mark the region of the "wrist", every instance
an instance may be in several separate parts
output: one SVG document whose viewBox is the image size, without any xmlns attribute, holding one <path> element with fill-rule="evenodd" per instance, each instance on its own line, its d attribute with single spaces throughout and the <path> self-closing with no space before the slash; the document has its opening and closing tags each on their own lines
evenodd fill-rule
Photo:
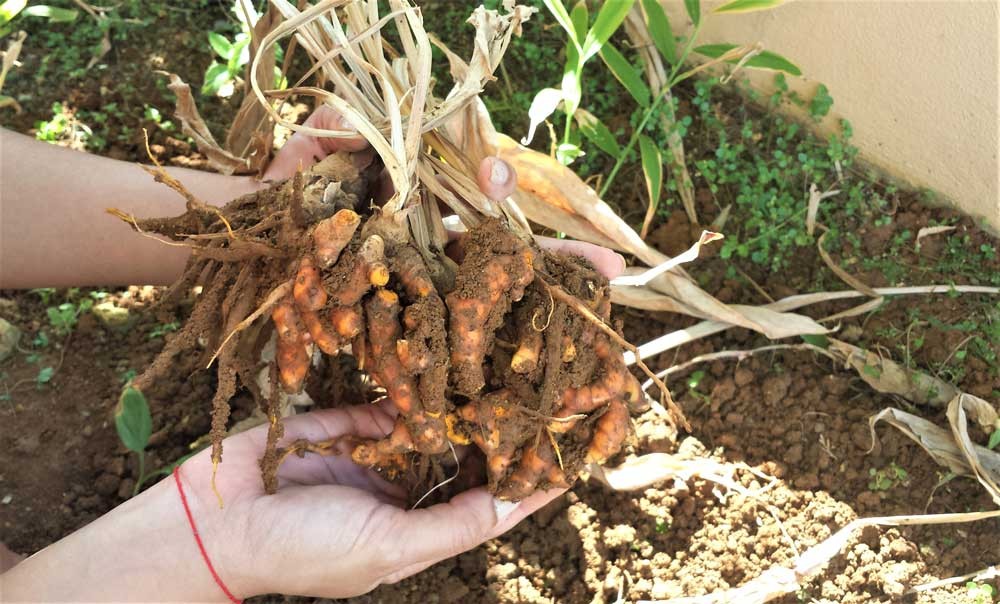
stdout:
<svg viewBox="0 0 1000 604">
<path fill-rule="evenodd" d="M 64 600 L 109 601 L 182 601 L 227 602 L 226 596 L 214 581 L 199 553 L 172 478 L 161 482 L 92 523 L 27 559 L 3 576 L 4 594 L 13 600 L 55 601 Z"/>
</svg>

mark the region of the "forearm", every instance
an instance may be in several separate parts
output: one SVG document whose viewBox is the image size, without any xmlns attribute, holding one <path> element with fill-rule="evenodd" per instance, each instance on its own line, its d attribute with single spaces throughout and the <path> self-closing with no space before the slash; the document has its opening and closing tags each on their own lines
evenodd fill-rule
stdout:
<svg viewBox="0 0 1000 604">
<path fill-rule="evenodd" d="M 212 578 L 198 550 L 183 510 L 173 477 L 168 478 L 85 527 L 25 560 L 0 577 L 0 593 L 5 601 L 165 602 L 170 601 L 201 602 L 226 602 L 227 598 Z M 211 557 L 220 535 L 209 527 L 200 527 Z"/>
<path fill-rule="evenodd" d="M 106 208 L 115 207 L 138 217 L 171 216 L 184 212 L 184 200 L 175 192 L 159 183 L 134 164 L 68 150 L 0 129 L 0 288 L 18 288 L 96 285 L 163 284 L 172 282 L 180 273 L 189 254 L 185 248 L 166 245 L 133 232 L 129 226 L 104 212 Z M 259 184 L 248 177 L 231 177 L 180 168 L 168 168 L 201 201 L 218 205 L 259 188 Z"/>
</svg>

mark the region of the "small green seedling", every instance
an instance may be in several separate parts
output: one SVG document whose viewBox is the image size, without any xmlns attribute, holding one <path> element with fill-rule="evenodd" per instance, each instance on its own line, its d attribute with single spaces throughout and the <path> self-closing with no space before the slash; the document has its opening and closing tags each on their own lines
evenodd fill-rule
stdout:
<svg viewBox="0 0 1000 604">
<path fill-rule="evenodd" d="M 908 483 L 908 473 L 893 461 L 888 467 L 877 470 L 873 467 L 868 471 L 871 478 L 868 485 L 869 490 L 874 491 L 886 491 L 900 485 L 904 485 Z"/>
<path fill-rule="evenodd" d="M 139 474 L 132 492 L 132 496 L 137 495 L 143 484 L 152 477 L 169 475 L 177 467 L 202 449 L 196 449 L 164 467 L 151 472 L 147 474 L 145 468 L 145 451 L 152 434 L 152 420 L 147 400 L 140 390 L 127 384 L 122 393 L 115 411 L 115 425 L 119 438 L 126 447 L 138 455 L 139 463 Z M 130 370 L 122 376 L 128 376 L 128 383 L 135 376 L 134 370 Z"/>
<path fill-rule="evenodd" d="M 968 581 L 966 585 L 967 592 L 970 598 L 970 602 L 974 604 L 992 604 L 995 600 L 998 591 L 991 584 L 972 581 Z"/>
<path fill-rule="evenodd" d="M 127 385 L 137 376 L 137 370 L 130 368 L 120 374 L 119 378 L 122 384 Z"/>
<path fill-rule="evenodd" d="M 135 482 L 132 495 L 136 496 L 147 477 L 145 471 L 145 449 L 152 434 L 152 419 L 146 399 L 140 390 L 128 385 L 123 391 L 114 414 L 116 430 L 121 441 L 128 449 L 138 455 L 139 465 L 139 475 Z"/>
<path fill-rule="evenodd" d="M 241 76 L 250 59 L 251 27 L 249 19 L 254 22 L 259 17 L 255 14 L 247 14 L 253 11 L 252 4 L 235 0 L 232 9 L 241 26 L 241 30 L 231 39 L 217 32 L 208 32 L 209 44 L 219 60 L 214 60 L 206 71 L 201 92 L 205 95 L 226 98 L 232 96 L 238 83 L 242 82 Z M 275 67 L 275 88 L 283 88 L 285 83 L 282 78 L 280 68 Z M 280 47 L 276 49 L 276 62 L 281 65 L 282 55 Z"/>
<path fill-rule="evenodd" d="M 40 369 L 36 377 L 36 388 L 40 389 L 46 384 L 50 382 L 54 374 L 54 368 L 50 366 L 47 366 Z"/>
<path fill-rule="evenodd" d="M 687 383 L 688 387 L 693 390 L 698 388 L 699 385 L 704 378 L 706 374 L 704 370 L 697 370 L 691 374 L 688 378 Z"/>
<path fill-rule="evenodd" d="M 148 335 L 149 339 L 155 339 L 163 337 L 167 333 L 176 331 L 180 326 L 180 322 L 171 322 L 157 325 L 152 329 Z"/>
<path fill-rule="evenodd" d="M 1000 426 L 998 426 L 992 433 L 989 438 L 987 446 L 989 449 L 994 450 L 1000 445 Z"/>
</svg>

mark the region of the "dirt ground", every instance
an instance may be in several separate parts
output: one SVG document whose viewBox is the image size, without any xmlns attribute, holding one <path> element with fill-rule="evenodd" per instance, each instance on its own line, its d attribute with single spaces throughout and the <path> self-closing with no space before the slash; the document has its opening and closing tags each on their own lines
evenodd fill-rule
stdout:
<svg viewBox="0 0 1000 604">
<path fill-rule="evenodd" d="M 622 586 L 626 600 L 696 595 L 741 584 L 822 539 L 851 520 L 863 516 L 990 509 L 991 501 L 973 480 L 957 479 L 939 485 L 944 473 L 915 445 L 887 427 L 878 429 L 879 442 L 871 453 L 867 417 L 899 402 L 871 391 L 858 377 L 806 352 L 781 352 L 737 362 L 717 361 L 704 367 L 695 388 L 689 387 L 692 373 L 669 382 L 693 424 L 693 432 L 674 447 L 662 424 L 650 414 L 637 419 L 633 452 L 665 451 L 747 464 L 779 480 L 756 499 L 729 494 L 702 480 L 662 485 L 636 493 L 613 493 L 595 482 L 583 482 L 509 534 L 396 585 L 382 587 L 357 602 L 489 601 L 498 602 L 613 602 Z M 135 324 L 123 332 L 107 328 L 87 314 L 69 339 L 53 346 L 34 364 L 22 353 L 1 365 L 10 399 L 0 404 L 0 538 L 17 552 L 30 554 L 108 511 L 130 495 L 136 463 L 116 440 L 111 414 L 127 370 L 144 367 L 171 335 L 149 337 L 164 321 L 146 309 L 159 292 L 148 287 L 116 293 L 119 305 L 132 307 Z M 975 571 L 1000 558 L 1000 521 L 985 521 L 974 525 L 903 529 L 866 529 L 824 572 L 781 601 L 869 602 L 894 597 L 923 582 Z M 157 468 L 183 455 L 208 432 L 212 375 L 189 367 L 177 372 L 191 378 L 164 382 L 150 396 L 155 423 L 148 467 Z M 4 291 L 0 315 L 25 330 L 27 340 L 44 325 L 44 308 L 36 294 Z M 967 315 L 972 297 L 900 300 L 877 319 L 889 325 L 919 307 L 944 318 Z M 749 348 L 761 340 L 745 330 L 734 331 L 690 345 L 653 362 L 660 367 L 715 350 Z M 637 342 L 685 324 L 684 318 L 618 309 L 627 317 L 626 334 Z M 892 465 L 905 469 L 906 477 L 885 490 L 871 490 L 869 470 Z M 966 372 L 962 388 L 989 396 L 997 381 L 986 368 Z M 917 602 L 966 602 L 961 585 L 924 594 Z M 928 358 L 948 353 L 950 332 L 929 334 Z M 37 387 L 33 377 L 46 362 L 58 368 L 49 384 Z M 749 489 L 761 488 L 761 479 L 743 471 L 736 476 Z M 234 421 L 249 414 L 250 400 L 237 399 Z M 756 293 L 741 288 L 732 301 L 750 301 Z M 944 425 L 943 413 L 919 410 L 927 418 Z M 777 286 L 764 279 L 764 290 Z"/>
<path fill-rule="evenodd" d="M 674 438 L 651 413 L 635 419 L 636 435 L 625 454 L 659 451 L 745 464 L 776 479 L 773 485 L 746 470 L 734 474 L 740 484 L 762 492 L 751 499 L 699 479 L 663 484 L 635 493 L 613 493 L 595 481 L 584 481 L 504 536 L 402 582 L 350 601 L 359 603 L 450 602 L 610 602 L 698 595 L 741 585 L 808 548 L 855 518 L 880 515 L 987 510 L 994 506 L 978 484 L 966 478 L 950 479 L 918 446 L 887 427 L 879 427 L 873 450 L 867 418 L 902 401 L 873 392 L 858 376 L 808 351 L 766 353 L 741 361 L 717 361 L 671 377 L 669 386 L 692 422 L 692 433 Z M 128 328 L 112 330 L 85 313 L 71 335 L 42 348 L 30 344 L 49 325 L 40 294 L 0 290 L 0 316 L 23 330 L 22 350 L 0 364 L 0 540 L 18 553 L 31 554 L 97 518 L 130 497 L 138 467 L 116 436 L 111 413 L 128 373 L 145 367 L 173 334 L 163 327 L 185 316 L 162 317 L 148 309 L 161 293 L 149 287 L 110 292 L 110 299 L 132 310 Z M 913 596 L 904 596 L 915 585 L 979 570 L 1000 560 L 1000 520 L 964 525 L 863 530 L 823 571 L 779 602 L 972 602 L 963 583 Z M 999 321 L 996 297 L 939 295 L 895 298 L 878 311 L 846 320 L 840 326 L 841 337 L 927 370 L 935 370 L 967 392 L 1000 404 L 1000 383 L 996 363 L 1000 342 L 987 340 L 982 354 L 955 355 L 978 325 Z M 923 260 L 945 257 L 953 240 L 971 251 L 997 241 L 951 211 L 920 205 L 915 195 L 902 195 L 892 222 L 885 226 L 845 223 L 860 235 L 865 253 L 873 258 L 891 249 L 895 234 L 950 219 L 958 230 L 926 240 L 918 253 L 911 244 L 893 252 L 892 262 L 907 268 L 907 284 L 969 283 L 965 274 L 919 269 Z M 171 381 L 161 381 L 149 395 L 154 425 L 146 467 L 160 468 L 207 442 L 214 377 L 194 367 L 194 354 Z M 725 278 L 728 264 L 710 252 L 691 269 L 708 291 L 725 302 L 753 304 L 819 288 L 842 289 L 813 250 L 797 254 L 789 268 L 778 275 L 751 263 L 740 263 L 741 277 Z M 754 348 L 768 342 L 746 330 L 734 329 L 649 360 L 656 370 L 713 351 Z M 637 344 L 694 322 L 684 317 L 616 308 L 629 339 Z M 692 230 L 680 210 L 655 223 L 649 241 L 666 253 L 675 254 L 690 244 Z M 179 164 L 202 165 L 204 161 L 183 141 L 165 133 L 154 135 L 154 152 Z M 114 68 L 75 92 L 80 106 L 105 104 L 104 81 L 116 95 Z M 166 115 L 169 105 L 160 88 L 140 83 L 120 104 L 135 108 L 152 95 Z M 35 121 L 49 117 L 47 103 L 26 114 L 4 126 L 27 132 Z M 145 157 L 137 140 L 113 146 L 106 154 L 139 162 Z M 870 472 L 896 467 L 906 471 L 884 489 L 872 488 Z M 883 270 L 858 268 L 853 273 L 874 287 L 889 283 Z M 641 200 L 630 196 L 617 200 L 625 216 L 641 215 Z M 252 403 L 245 395 L 234 400 L 233 422 L 248 416 Z M 850 307 L 849 302 L 808 308 L 810 316 L 823 316 Z M 914 412 L 942 426 L 947 423 L 941 411 L 915 408 Z M 39 367 L 54 367 L 50 382 L 36 383 Z M 192 63 L 187 78 L 196 82 L 205 65 Z M 977 270 L 1000 273 L 996 256 Z M 851 254 L 847 248 L 830 250 L 838 262 Z M 257 601 L 305 601 L 271 596 Z"/>
</svg>

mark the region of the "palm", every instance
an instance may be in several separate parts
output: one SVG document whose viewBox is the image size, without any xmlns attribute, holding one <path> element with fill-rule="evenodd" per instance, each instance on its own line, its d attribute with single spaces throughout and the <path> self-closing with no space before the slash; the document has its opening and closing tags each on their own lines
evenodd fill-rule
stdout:
<svg viewBox="0 0 1000 604">
<path fill-rule="evenodd" d="M 307 454 L 303 457 L 291 456 L 281 465 L 278 475 L 280 493 L 292 490 L 297 486 L 315 486 L 322 485 L 347 487 L 364 491 L 384 502 L 397 503 L 404 495 L 401 489 L 385 481 L 374 471 L 354 464 L 347 454 L 328 456 Z M 392 430 L 393 418 L 383 405 L 371 405 L 311 413 L 284 420 L 285 433 L 282 443 L 302 438 L 316 442 L 352 435 L 367 438 L 380 438 Z M 256 500 L 265 494 L 258 461 L 265 446 L 268 426 L 260 426 L 225 440 L 223 459 L 216 474 L 216 487 L 225 505 Z M 199 496 L 204 497 L 203 486 L 212 487 L 204 478 L 210 477 L 212 470 L 210 457 L 207 450 L 185 464 L 185 477 L 194 484 Z"/>
</svg>

